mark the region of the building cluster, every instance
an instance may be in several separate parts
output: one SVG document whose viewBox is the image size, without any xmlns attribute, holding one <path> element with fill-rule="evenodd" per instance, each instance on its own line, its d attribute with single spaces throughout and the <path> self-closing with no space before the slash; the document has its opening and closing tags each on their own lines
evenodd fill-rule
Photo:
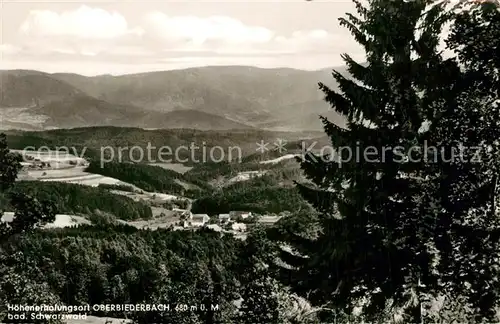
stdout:
<svg viewBox="0 0 500 324">
<path fill-rule="evenodd" d="M 182 227 L 201 227 L 205 226 L 209 224 L 211 219 L 207 214 L 193 214 L 189 211 L 181 211 L 179 216 L 182 222 Z M 221 226 L 231 224 L 236 222 L 239 220 L 243 220 L 248 218 L 252 216 L 252 212 L 238 211 L 232 211 L 229 213 L 219 214 L 217 218 L 217 223 Z"/>
</svg>

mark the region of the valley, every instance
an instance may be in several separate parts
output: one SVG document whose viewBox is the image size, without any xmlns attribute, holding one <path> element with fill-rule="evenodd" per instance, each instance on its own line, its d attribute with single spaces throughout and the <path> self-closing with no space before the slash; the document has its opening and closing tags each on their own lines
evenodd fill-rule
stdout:
<svg viewBox="0 0 500 324">
<path fill-rule="evenodd" d="M 18 181 L 33 188 L 39 183 L 53 183 L 56 187 L 60 182 L 67 185 L 86 186 L 106 190 L 112 196 L 120 196 L 140 204 L 144 204 L 151 210 L 147 219 L 124 220 L 117 218 L 118 223 L 135 227 L 139 229 L 156 229 L 160 228 L 189 229 L 182 222 L 179 212 L 191 213 L 193 202 L 198 210 L 200 206 L 196 199 L 203 199 L 206 191 L 220 190 L 221 186 L 229 189 L 235 186 L 245 186 L 246 182 L 251 183 L 258 180 L 264 176 L 276 176 L 275 170 L 282 170 L 283 164 L 278 169 L 275 164 L 285 163 L 296 156 L 292 154 L 273 159 L 229 165 L 225 163 L 187 166 L 179 163 L 166 163 L 136 164 L 135 170 L 154 172 L 168 177 L 163 180 L 161 187 L 150 186 L 143 182 L 145 173 L 141 177 L 141 181 L 127 182 L 126 170 L 134 165 L 129 163 L 123 164 L 113 162 L 102 168 L 95 169 L 91 161 L 64 151 L 42 150 L 28 150 L 14 149 L 10 152 L 22 155 L 23 159 L 23 168 L 19 174 Z M 89 210 L 92 214 L 79 213 L 72 215 L 57 214 L 55 222 L 46 224 L 46 228 L 74 226 L 84 224 L 89 225 L 95 213 L 102 213 L 97 210 Z M 255 220 L 257 223 L 272 224 L 278 221 L 280 217 L 275 212 L 289 212 L 290 210 L 274 210 L 268 213 L 264 210 L 259 210 L 260 214 Z M 213 219 L 207 226 L 219 231 L 217 214 L 230 211 L 221 206 L 221 211 L 210 210 L 210 214 Z M 103 175 L 109 165 L 116 166 L 120 172 L 115 175 L 119 178 Z M 185 210 L 175 207 L 177 201 L 190 201 Z M 246 237 L 238 230 L 234 231 L 230 229 L 223 231 L 241 238 Z M 3 221 L 11 221 L 13 213 L 5 212 Z M 289 170 L 297 170 L 298 165 L 288 162 Z M 250 200 L 246 202 L 250 207 L 259 201 Z M 170 182 L 175 186 L 170 189 L 163 184 Z M 275 183 L 277 189 L 281 187 L 280 183 Z M 253 170 L 256 166 L 261 170 Z M 112 217 L 118 217 L 110 212 Z"/>
</svg>

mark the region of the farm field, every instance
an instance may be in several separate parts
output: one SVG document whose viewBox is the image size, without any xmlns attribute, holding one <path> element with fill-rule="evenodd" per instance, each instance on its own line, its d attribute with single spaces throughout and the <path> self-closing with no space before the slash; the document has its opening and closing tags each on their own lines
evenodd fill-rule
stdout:
<svg viewBox="0 0 500 324">
<path fill-rule="evenodd" d="M 159 215 L 155 215 L 154 219 L 149 220 L 127 221 L 118 221 L 135 227 L 139 229 L 148 229 L 155 230 L 161 228 L 167 228 L 171 225 L 176 225 L 174 224 L 181 220 L 178 218 L 180 217 L 174 216 L 174 212 L 166 210 L 162 212 L 166 215 L 161 217 Z"/>
<path fill-rule="evenodd" d="M 88 165 L 88 161 L 67 152 L 50 150 L 44 151 L 36 151 L 32 152 L 20 150 L 11 150 L 26 157 L 22 163 L 24 168 L 19 174 L 18 180 L 26 180 L 51 181 L 78 184 L 96 187 L 102 184 L 107 185 L 124 185 L 129 186 L 135 189 L 137 193 L 113 191 L 116 194 L 126 195 L 136 200 L 150 200 L 165 201 L 178 198 L 177 196 L 161 193 L 157 193 L 147 192 L 129 183 L 110 177 L 84 171 Z M 163 168 L 172 170 L 181 173 L 189 171 L 192 167 L 186 167 L 181 164 L 171 163 L 160 163 Z M 30 160 L 26 159 L 30 156 Z"/>
<path fill-rule="evenodd" d="M 288 154 L 281 156 L 277 158 L 269 160 L 260 161 L 260 164 L 274 164 L 287 160 L 295 158 L 295 157 L 299 155 L 293 154 Z"/>
<path fill-rule="evenodd" d="M 61 169 L 29 170 L 20 174 L 18 180 L 25 180 L 52 181 L 70 183 L 85 185 L 96 187 L 101 184 L 116 185 L 120 184 L 132 186 L 117 179 L 96 174 L 85 172 L 85 167 L 72 167 Z"/>
<path fill-rule="evenodd" d="M 57 214 L 54 222 L 45 225 L 44 228 L 62 228 L 67 227 L 84 224 L 91 224 L 91 222 L 83 217 L 74 215 Z M 1 218 L 1 222 L 11 222 L 14 217 L 14 212 L 4 212 Z"/>
<path fill-rule="evenodd" d="M 71 183 L 85 185 L 95 187 L 99 186 L 100 184 L 115 185 L 131 185 L 121 181 L 117 179 L 112 178 L 94 174 L 90 173 L 79 174 L 77 175 L 71 175 L 71 172 L 66 176 L 61 177 L 57 177 L 51 176 L 50 172 L 47 172 L 47 178 L 42 177 L 37 180 L 44 181 L 51 181 Z"/>
<path fill-rule="evenodd" d="M 84 171 L 85 167 L 69 167 L 67 168 L 41 169 L 39 170 L 29 170 L 31 169 L 26 170 L 26 174 L 38 180 L 57 178 L 65 178 L 80 177 L 88 175 L 88 173 Z"/>
<path fill-rule="evenodd" d="M 73 160 L 77 160 L 82 162 L 86 162 L 84 158 L 77 156 L 73 154 L 69 151 L 63 150 L 55 151 L 57 150 L 30 150 L 29 151 L 27 147 L 25 150 L 13 149 L 12 152 L 20 154 L 26 157 L 31 157 L 35 159 L 39 159 L 42 161 L 51 161 L 68 162 Z"/>
<path fill-rule="evenodd" d="M 24 156 L 24 161 L 23 163 L 24 169 L 19 175 L 18 180 L 28 180 L 53 181 L 71 183 L 91 186 L 95 187 L 101 184 L 114 185 L 131 185 L 117 179 L 87 172 L 85 172 L 88 162 L 84 159 L 76 156 L 67 152 L 59 151 L 35 151 L 11 150 Z M 42 166 L 41 162 L 45 163 Z"/>
<path fill-rule="evenodd" d="M 268 172 L 269 171 L 265 170 L 263 171 L 244 171 L 240 172 L 234 177 L 228 180 L 227 183 L 228 185 L 231 184 L 238 182 L 247 181 L 255 177 L 259 177 L 262 176 Z"/>
<path fill-rule="evenodd" d="M 168 201 L 180 198 L 180 197 L 173 195 L 166 194 L 154 192 L 148 192 L 129 184 L 127 185 L 131 186 L 137 190 L 137 192 L 132 192 L 117 190 L 111 190 L 112 193 L 129 197 L 136 201 L 145 200 L 153 201 L 159 203 Z M 123 181 L 122 184 L 126 184 Z"/>
</svg>

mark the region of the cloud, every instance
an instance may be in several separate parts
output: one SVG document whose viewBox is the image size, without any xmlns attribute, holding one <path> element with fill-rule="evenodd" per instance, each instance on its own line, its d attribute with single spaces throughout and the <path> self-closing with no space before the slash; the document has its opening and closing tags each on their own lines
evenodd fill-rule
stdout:
<svg viewBox="0 0 500 324">
<path fill-rule="evenodd" d="M 73 11 L 68 11 L 61 13 L 48 10 L 32 10 L 19 29 L 24 35 L 33 36 L 68 36 L 89 39 L 108 39 L 130 34 L 139 34 L 143 31 L 139 29 L 129 29 L 126 19 L 117 12 L 109 12 L 105 10 L 97 8 L 92 8 L 84 5 Z"/>
<path fill-rule="evenodd" d="M 116 12 L 110 12 L 103 9 L 82 6 L 73 11 L 57 12 L 46 10 L 32 10 L 22 24 L 20 30 L 23 47 L 31 52 L 30 56 L 46 55 L 53 51 L 70 55 L 97 56 L 102 54 L 119 53 L 133 58 L 138 52 L 140 57 L 151 56 L 162 56 L 168 53 L 210 52 L 223 55 L 276 55 L 312 52 L 332 52 L 338 44 L 337 39 L 326 31 L 321 29 L 294 32 L 290 35 L 280 35 L 265 27 L 248 25 L 239 20 L 225 16 L 198 17 L 194 16 L 170 16 L 160 11 L 153 11 L 143 17 L 141 26 L 131 28 L 124 16 Z"/>
<path fill-rule="evenodd" d="M 266 27 L 246 25 L 241 21 L 230 17 L 220 16 L 203 17 L 187 16 L 172 17 L 157 11 L 149 14 L 145 17 L 143 27 L 145 37 L 154 38 L 163 43 L 164 47 L 173 50 L 193 51 L 210 50 L 220 53 L 256 53 L 279 54 L 293 52 L 307 51 L 315 48 L 319 50 L 335 46 L 335 38 L 326 31 L 321 29 L 305 31 L 296 31 L 290 35 L 280 35 Z"/>
<path fill-rule="evenodd" d="M 157 11 L 148 14 L 144 20 L 146 33 L 159 37 L 165 40 L 182 41 L 196 45 L 202 45 L 208 42 L 223 42 L 233 44 L 266 43 L 270 41 L 274 36 L 274 32 L 266 28 L 257 26 L 249 26 L 244 24 L 239 20 L 223 16 L 212 16 L 207 18 L 203 18 L 194 16 L 183 16 L 171 17 L 162 12 Z"/>
<path fill-rule="evenodd" d="M 128 65 L 131 70 L 143 65 L 145 70 L 153 67 L 164 66 L 169 69 L 173 66 L 224 65 L 286 66 L 298 68 L 315 69 L 325 65 L 333 65 L 343 52 L 352 53 L 352 43 L 338 35 L 330 33 L 323 29 L 299 30 L 286 34 L 281 34 L 266 27 L 250 25 L 228 16 L 172 16 L 160 11 L 153 11 L 138 19 L 138 26 L 131 26 L 125 17 L 117 12 L 86 6 L 82 6 L 74 10 L 61 12 L 46 10 L 31 10 L 20 27 L 19 34 L 11 44 L 4 44 L 0 49 L 2 54 L 11 64 L 20 65 L 24 62 L 37 62 L 55 67 L 57 63 L 69 65 L 73 61 L 76 69 L 87 63 L 85 72 L 90 71 L 88 63 L 100 66 L 120 64 L 119 71 Z"/>
</svg>

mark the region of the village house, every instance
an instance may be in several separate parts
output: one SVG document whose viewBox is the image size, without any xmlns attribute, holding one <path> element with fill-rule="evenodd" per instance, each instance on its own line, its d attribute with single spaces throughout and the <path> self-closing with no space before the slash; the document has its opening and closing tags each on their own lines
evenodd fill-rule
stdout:
<svg viewBox="0 0 500 324">
<path fill-rule="evenodd" d="M 188 224 L 195 227 L 201 227 L 205 225 L 209 222 L 210 218 L 207 214 L 193 214 L 191 218 L 188 220 Z"/>
<path fill-rule="evenodd" d="M 234 219 L 238 218 L 245 219 L 252 216 L 252 214 L 251 212 L 239 211 L 232 211 L 230 212 L 230 216 L 233 220 Z"/>
<path fill-rule="evenodd" d="M 222 224 L 226 224 L 230 222 L 231 220 L 231 218 L 230 214 L 219 214 L 218 219 L 219 219 L 219 223 Z"/>
</svg>

